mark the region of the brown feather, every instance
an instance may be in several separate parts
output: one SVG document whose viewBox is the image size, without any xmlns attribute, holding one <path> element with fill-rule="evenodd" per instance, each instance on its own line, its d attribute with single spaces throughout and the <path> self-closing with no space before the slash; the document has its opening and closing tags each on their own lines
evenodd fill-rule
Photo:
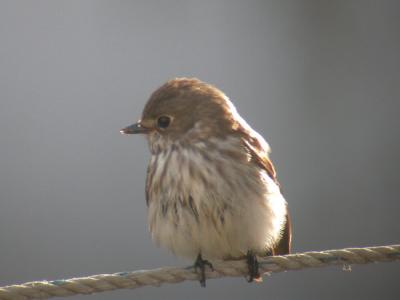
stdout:
<svg viewBox="0 0 400 300">
<path fill-rule="evenodd" d="M 283 255 L 290 254 L 291 252 L 292 232 L 291 225 L 291 221 L 289 211 L 287 211 L 286 220 L 282 235 L 280 240 L 274 249 L 272 249 L 272 255 Z"/>
<path fill-rule="evenodd" d="M 264 149 L 261 142 L 255 136 L 251 136 L 248 131 L 244 128 L 240 126 L 239 131 L 242 135 L 245 142 L 245 146 L 247 150 L 251 156 L 251 160 L 266 171 L 269 176 L 274 180 L 276 184 L 280 187 L 275 169 L 271 160 L 268 155 L 268 149 Z M 287 209 L 287 213 L 285 223 L 282 230 L 282 234 L 281 238 L 276 245 L 272 250 L 272 255 L 283 255 L 291 253 L 292 232 L 291 225 L 291 220 L 288 208 Z"/>
</svg>

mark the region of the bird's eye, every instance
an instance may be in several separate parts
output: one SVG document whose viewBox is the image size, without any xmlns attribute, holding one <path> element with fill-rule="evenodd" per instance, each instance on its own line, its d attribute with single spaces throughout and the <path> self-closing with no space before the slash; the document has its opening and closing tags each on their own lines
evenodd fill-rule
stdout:
<svg viewBox="0 0 400 300">
<path fill-rule="evenodd" d="M 157 126 L 162 129 L 164 129 L 168 127 L 170 125 L 171 119 L 169 116 L 160 116 L 157 121 Z"/>
</svg>

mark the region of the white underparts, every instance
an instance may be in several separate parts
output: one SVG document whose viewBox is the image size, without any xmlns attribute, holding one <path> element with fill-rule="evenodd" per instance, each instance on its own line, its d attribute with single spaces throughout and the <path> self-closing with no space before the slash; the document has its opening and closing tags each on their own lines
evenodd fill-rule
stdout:
<svg viewBox="0 0 400 300">
<path fill-rule="evenodd" d="M 220 259 L 241 257 L 251 250 L 262 255 L 272 248 L 280 237 L 286 214 L 286 203 L 277 185 L 262 168 L 257 167 L 247 160 L 235 161 L 221 154 L 219 149 L 237 147 L 239 140 L 227 138 L 211 151 L 203 143 L 193 144 L 189 147 L 185 148 L 178 144 L 152 156 L 150 162 L 150 168 L 156 168 L 152 175 L 152 180 L 148 182 L 148 195 L 149 199 L 148 216 L 149 225 L 153 240 L 159 245 L 167 248 L 176 255 L 194 259 L 200 252 L 205 259 Z M 204 149 L 208 150 L 205 155 Z"/>
</svg>

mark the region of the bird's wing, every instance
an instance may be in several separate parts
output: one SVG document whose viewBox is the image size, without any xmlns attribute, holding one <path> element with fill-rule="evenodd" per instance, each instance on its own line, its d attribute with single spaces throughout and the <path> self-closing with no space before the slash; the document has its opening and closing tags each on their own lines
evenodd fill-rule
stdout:
<svg viewBox="0 0 400 300">
<path fill-rule="evenodd" d="M 289 211 L 287 208 L 286 213 L 286 221 L 284 226 L 282 232 L 281 238 L 274 248 L 272 250 L 272 255 L 283 255 L 290 254 L 291 252 L 292 235 L 291 222 Z"/>
<path fill-rule="evenodd" d="M 269 157 L 270 150 L 269 146 L 262 136 L 252 130 L 247 130 L 244 127 L 242 133 L 242 138 L 244 142 L 246 150 L 250 155 L 252 163 L 253 162 L 266 171 L 268 174 L 275 182 L 279 187 L 279 182 L 277 181 L 276 172 L 272 162 Z"/>
<path fill-rule="evenodd" d="M 269 157 L 269 147 L 261 135 L 253 131 L 250 131 L 246 128 L 242 128 L 242 136 L 247 150 L 251 157 L 251 160 L 266 171 L 269 176 L 273 179 L 276 184 L 280 187 L 280 185 L 277 179 L 276 172 L 272 162 Z M 289 254 L 291 250 L 292 233 L 291 224 L 291 220 L 288 207 L 286 211 L 287 211 L 285 223 L 282 229 L 282 233 L 281 238 L 272 250 L 272 255 L 280 255 Z"/>
</svg>

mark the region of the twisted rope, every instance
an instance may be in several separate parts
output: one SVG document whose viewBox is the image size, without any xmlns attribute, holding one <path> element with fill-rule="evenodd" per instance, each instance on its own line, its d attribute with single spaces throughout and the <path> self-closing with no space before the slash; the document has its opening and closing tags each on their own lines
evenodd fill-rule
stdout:
<svg viewBox="0 0 400 300">
<path fill-rule="evenodd" d="M 167 267 L 158 269 L 127 272 L 122 272 L 111 274 L 102 274 L 85 277 L 59 280 L 30 282 L 18 285 L 11 285 L 0 288 L 0 300 L 14 300 L 45 299 L 53 297 L 62 297 L 83 294 L 90 294 L 119 289 L 136 288 L 147 286 L 159 286 L 164 283 L 176 283 L 188 280 L 198 280 L 198 276 L 193 267 L 180 268 L 174 267 Z M 386 262 L 400 260 L 400 245 L 357 248 L 349 248 L 316 252 L 309 252 L 280 256 L 272 256 L 259 259 L 260 272 L 264 274 L 274 272 L 339 265 L 343 266 L 344 270 L 349 268 L 352 264 L 365 264 L 375 262 Z M 245 276 L 249 271 L 245 260 L 214 262 L 214 271 L 206 270 L 207 279 L 213 278 Z"/>
</svg>

